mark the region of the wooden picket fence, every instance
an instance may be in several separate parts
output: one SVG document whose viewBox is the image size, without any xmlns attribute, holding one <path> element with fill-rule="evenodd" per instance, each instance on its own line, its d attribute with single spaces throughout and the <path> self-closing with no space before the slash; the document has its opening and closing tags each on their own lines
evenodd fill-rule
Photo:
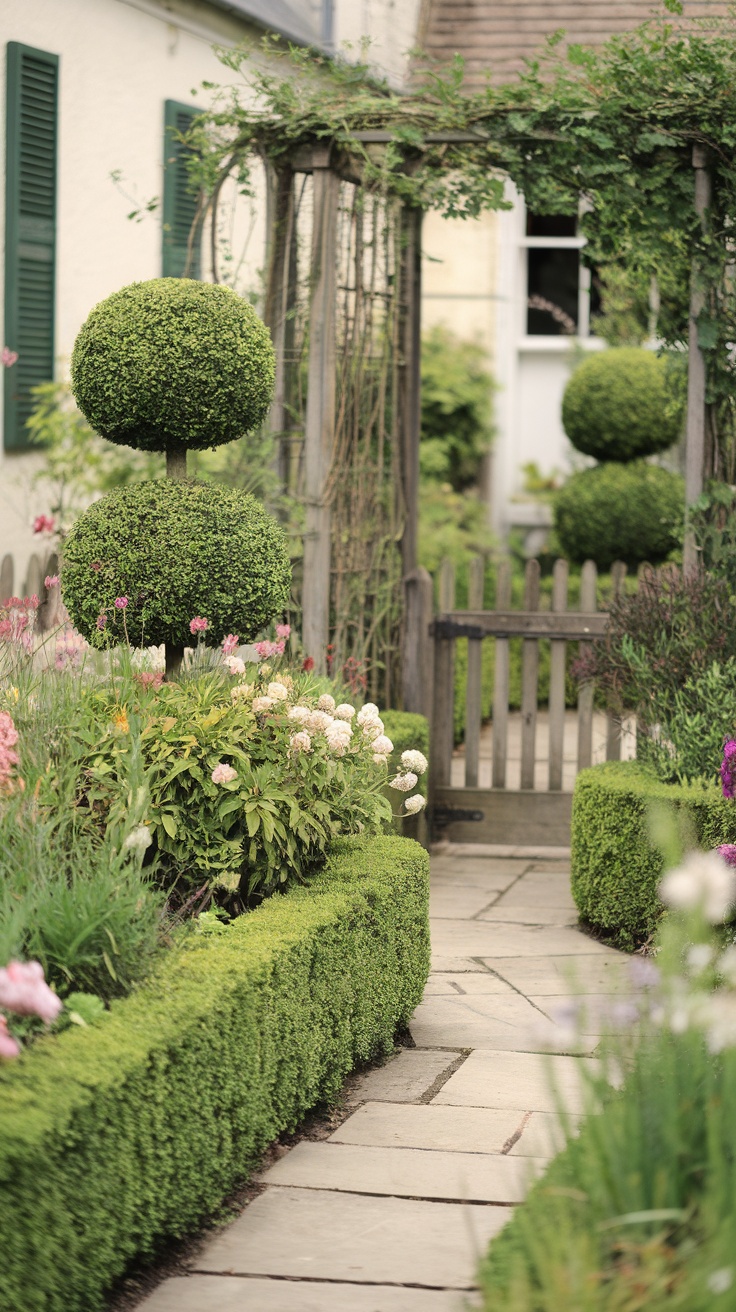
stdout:
<svg viewBox="0 0 736 1312">
<path fill-rule="evenodd" d="M 467 609 L 456 609 L 454 569 L 448 561 L 441 566 L 438 581 L 438 609 L 430 625 L 433 651 L 432 666 L 430 824 L 433 836 L 456 841 L 555 846 L 568 844 L 572 794 L 570 762 L 565 770 L 566 689 L 567 645 L 574 642 L 584 646 L 600 641 L 606 633 L 607 615 L 598 611 L 596 566 L 588 561 L 581 570 L 579 610 L 568 610 L 569 562 L 559 558 L 554 565 L 550 609 L 542 609 L 539 562 L 531 559 L 526 564 L 523 609 L 512 609 L 510 561 L 502 560 L 496 569 L 494 610 L 484 610 L 483 598 L 486 563 L 481 557 L 471 562 Z M 521 639 L 520 787 L 509 788 L 509 697 L 510 641 Z M 577 749 L 572 775 L 593 762 L 594 686 L 588 683 L 579 688 L 576 711 Z M 464 762 L 455 752 L 455 660 L 457 640 L 467 639 L 467 687 L 464 720 Z M 541 641 L 551 644 L 545 780 L 539 781 L 539 661 Z M 495 644 L 491 734 L 482 729 L 482 644 L 491 639 Z M 605 759 L 619 759 L 621 752 L 621 727 L 609 716 L 605 728 Z M 490 769 L 485 786 L 481 786 L 481 744 L 484 731 L 486 746 L 492 737 Z M 625 586 L 626 567 L 619 562 L 611 568 L 612 593 L 619 594 Z"/>
<path fill-rule="evenodd" d="M 45 588 L 44 578 L 58 573 L 59 561 L 55 551 L 43 555 L 36 553 L 31 555 L 24 578 L 16 568 L 12 554 L 5 554 L 0 565 L 0 605 L 4 604 L 13 596 L 39 596 L 39 605 L 35 626 L 37 632 L 45 632 L 57 625 L 60 600 L 58 587 L 50 592 Z"/>
</svg>

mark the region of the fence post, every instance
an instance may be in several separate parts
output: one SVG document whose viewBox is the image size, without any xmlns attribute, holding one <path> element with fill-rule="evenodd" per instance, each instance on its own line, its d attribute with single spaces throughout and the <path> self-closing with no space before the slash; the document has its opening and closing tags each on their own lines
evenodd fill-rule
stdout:
<svg viewBox="0 0 736 1312">
<path fill-rule="evenodd" d="M 539 639 L 535 638 L 522 640 L 522 695 L 521 760 L 521 790 L 534 790 L 537 708 L 538 692 Z M 525 572 L 524 610 L 536 612 L 539 608 L 540 586 L 540 567 L 537 559 L 527 561 Z"/>
<path fill-rule="evenodd" d="M 435 654 L 434 661 L 434 689 L 431 744 L 432 770 L 432 782 L 434 787 L 445 787 L 450 786 L 454 733 L 454 638 L 439 638 L 434 639 Z M 455 580 L 454 567 L 450 561 L 444 560 L 440 568 L 439 581 L 439 617 L 448 615 L 454 609 L 455 597 Z"/>
<path fill-rule="evenodd" d="M 548 765 L 548 786 L 550 791 L 561 791 L 563 784 L 566 662 L 567 643 L 565 639 L 557 640 L 553 639 L 551 643 L 550 664 Z M 568 561 L 559 558 L 554 564 L 553 579 L 552 610 L 558 613 L 566 611 L 568 600 Z"/>
<path fill-rule="evenodd" d="M 432 710 L 433 664 L 434 648 L 429 632 L 433 614 L 433 581 L 427 570 L 418 566 L 405 578 L 405 622 L 403 672 L 403 709 L 430 717 Z"/>
<path fill-rule="evenodd" d="M 588 767 L 592 764 L 592 740 L 594 683 L 590 681 L 580 687 L 578 698 L 578 771 Z M 580 610 L 585 613 L 595 613 L 597 609 L 597 571 L 594 562 L 589 560 L 584 563 L 581 574 L 580 597 Z M 590 652 L 593 644 L 581 642 L 579 650 L 581 657 Z"/>
<path fill-rule="evenodd" d="M 509 638 L 494 638 L 494 649 L 493 735 L 492 788 L 505 789 L 506 783 L 509 695 Z M 498 563 L 496 578 L 495 611 L 509 610 L 511 602 L 511 563 L 507 558 Z"/>
<path fill-rule="evenodd" d="M 621 724 L 610 712 L 607 716 L 606 735 L 606 760 L 619 760 L 621 755 Z M 617 561 L 612 565 L 611 572 L 613 591 L 613 596 L 618 599 L 624 590 L 627 567 L 623 562 Z"/>
<path fill-rule="evenodd" d="M 10 597 L 14 595 L 14 560 L 12 554 L 6 554 L 3 558 L 0 567 L 0 604 L 5 603 Z"/>
<path fill-rule="evenodd" d="M 479 764 L 482 709 L 482 639 L 469 638 L 467 654 L 467 678 L 465 720 L 465 787 L 477 787 L 479 780 Z M 482 611 L 484 598 L 485 560 L 484 556 L 476 556 L 470 561 L 469 575 L 468 606 L 470 610 Z"/>
</svg>

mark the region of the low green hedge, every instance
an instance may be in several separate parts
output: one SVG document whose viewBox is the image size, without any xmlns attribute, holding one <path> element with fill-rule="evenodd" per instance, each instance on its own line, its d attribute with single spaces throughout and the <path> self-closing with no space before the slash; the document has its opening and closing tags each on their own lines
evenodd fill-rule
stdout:
<svg viewBox="0 0 736 1312">
<path fill-rule="evenodd" d="M 638 762 L 610 762 L 582 771 L 577 777 L 573 798 L 571 840 L 572 852 L 572 892 L 583 920 L 614 935 L 620 946 L 630 948 L 649 937 L 655 928 L 661 911 L 657 888 L 663 872 L 663 855 L 650 836 L 649 815 L 652 804 L 665 805 L 680 813 L 686 827 L 701 847 L 708 850 L 722 843 L 736 843 L 736 803 L 723 799 L 717 786 L 664 784 Z"/>
<path fill-rule="evenodd" d="M 166 954 L 154 977 L 125 1000 L 115 1003 L 101 1026 L 51 1037 L 0 1070 L 0 1232 L 3 1236 L 0 1310 L 10 1312 L 89 1312 L 102 1306 L 106 1289 L 132 1259 L 150 1254 L 161 1237 L 180 1235 L 198 1224 L 256 1164 L 263 1149 L 283 1130 L 294 1128 L 309 1109 L 335 1097 L 346 1074 L 356 1065 L 386 1054 L 420 998 L 429 968 L 428 857 L 418 845 L 396 837 L 339 840 L 325 869 L 310 884 L 273 897 L 215 937 L 192 938 L 190 945 Z"/>
</svg>

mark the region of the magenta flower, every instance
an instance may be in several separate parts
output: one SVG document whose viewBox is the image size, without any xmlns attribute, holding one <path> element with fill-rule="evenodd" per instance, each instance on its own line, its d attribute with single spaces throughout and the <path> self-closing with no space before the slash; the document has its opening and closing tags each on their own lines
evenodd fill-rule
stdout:
<svg viewBox="0 0 736 1312">
<path fill-rule="evenodd" d="M 233 634 L 228 634 L 223 641 L 222 646 L 222 651 L 224 656 L 231 655 L 237 648 L 240 644 L 240 640 L 238 636 Z"/>
<path fill-rule="evenodd" d="M 731 799 L 736 795 L 736 740 L 727 738 L 724 742 L 723 751 L 723 760 L 720 768 L 720 772 L 723 797 Z"/>
<path fill-rule="evenodd" d="M 17 1041 L 9 1033 L 6 1017 L 0 1016 L 0 1058 L 12 1059 L 20 1055 L 21 1048 Z"/>
<path fill-rule="evenodd" d="M 116 609 L 123 610 L 127 608 L 128 604 L 128 600 L 127 596 L 121 596 L 116 598 L 114 604 Z"/>
<path fill-rule="evenodd" d="M 35 961 L 24 963 L 13 961 L 6 968 L 0 969 L 0 1006 L 21 1015 L 36 1015 L 47 1023 L 54 1021 L 62 1008 L 62 1002 L 45 982 L 43 968 L 39 962 Z"/>
<path fill-rule="evenodd" d="M 723 844 L 716 849 L 721 858 L 731 867 L 736 867 L 736 844 Z"/>
<path fill-rule="evenodd" d="M 264 640 L 255 644 L 255 651 L 261 659 L 267 659 L 275 656 L 279 656 L 283 655 L 285 648 L 285 640 L 283 639 L 277 642 L 268 640 Z"/>
<path fill-rule="evenodd" d="M 96 623 L 96 628 L 101 631 L 105 629 L 107 621 L 107 617 L 105 613 L 101 613 L 97 618 Z"/>
<path fill-rule="evenodd" d="M 18 353 L 12 350 L 5 345 L 0 352 L 0 365 L 9 368 L 14 366 L 18 359 Z"/>
<path fill-rule="evenodd" d="M 33 530 L 34 534 L 49 533 L 53 533 L 55 528 L 55 522 L 53 518 L 44 514 L 40 514 L 33 520 Z"/>
<path fill-rule="evenodd" d="M 49 589 L 59 584 L 59 575 L 47 575 L 44 580 L 44 584 L 47 589 Z"/>
<path fill-rule="evenodd" d="M 205 632 L 209 627 L 209 621 L 203 617 L 196 616 L 190 621 L 189 628 L 190 632 L 193 636 L 198 633 Z"/>
<path fill-rule="evenodd" d="M 286 640 L 290 637 L 291 629 L 289 624 L 276 625 L 276 634 L 277 638 Z"/>
</svg>

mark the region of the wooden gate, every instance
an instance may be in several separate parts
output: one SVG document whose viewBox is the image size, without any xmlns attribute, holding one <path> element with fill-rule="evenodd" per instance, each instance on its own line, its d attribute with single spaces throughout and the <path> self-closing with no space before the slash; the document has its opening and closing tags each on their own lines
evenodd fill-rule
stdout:
<svg viewBox="0 0 736 1312">
<path fill-rule="evenodd" d="M 582 567 L 578 610 L 568 610 L 569 564 L 560 558 L 554 565 L 551 596 L 541 597 L 539 562 L 531 559 L 526 566 L 522 609 L 512 609 L 511 568 L 507 560 L 497 567 L 494 610 L 483 609 L 485 562 L 481 557 L 471 563 L 467 609 L 456 609 L 454 571 L 450 562 L 444 562 L 439 575 L 439 609 L 429 629 L 433 640 L 433 686 L 429 823 L 433 839 L 494 844 L 561 846 L 569 845 L 572 789 L 576 773 L 594 762 L 594 685 L 580 686 L 575 711 L 566 710 L 567 644 L 600 642 L 606 632 L 607 614 L 597 611 L 597 569 L 591 561 Z M 455 751 L 457 732 L 455 663 L 458 641 L 467 640 L 467 681 L 461 746 Z M 621 756 L 621 729 L 617 721 L 595 715 L 598 740 L 596 758 L 617 759 Z M 482 698 L 483 646 L 491 640 L 495 644 L 491 720 L 484 728 Z M 520 714 L 510 716 L 510 643 L 521 642 L 521 681 Z M 549 643 L 549 709 L 539 707 L 540 644 Z M 617 594 L 624 586 L 626 567 L 619 563 L 612 568 L 612 590 Z"/>
</svg>

